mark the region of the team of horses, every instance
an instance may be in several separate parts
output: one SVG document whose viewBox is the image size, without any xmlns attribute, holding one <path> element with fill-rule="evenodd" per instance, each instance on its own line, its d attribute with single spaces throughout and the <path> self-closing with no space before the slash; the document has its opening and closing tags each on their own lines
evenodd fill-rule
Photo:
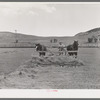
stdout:
<svg viewBox="0 0 100 100">
<path fill-rule="evenodd" d="M 61 51 L 60 52 L 66 51 L 64 52 L 68 52 L 68 55 L 71 56 L 75 56 L 76 59 L 77 57 L 78 45 L 78 41 L 74 41 L 74 43 L 70 45 L 63 47 L 59 49 L 59 47 L 57 48 Z M 37 49 L 35 50 L 39 52 L 39 56 L 45 56 L 46 55 L 47 47 L 43 45 L 42 46 L 40 43 L 36 44 L 35 48 Z"/>
</svg>

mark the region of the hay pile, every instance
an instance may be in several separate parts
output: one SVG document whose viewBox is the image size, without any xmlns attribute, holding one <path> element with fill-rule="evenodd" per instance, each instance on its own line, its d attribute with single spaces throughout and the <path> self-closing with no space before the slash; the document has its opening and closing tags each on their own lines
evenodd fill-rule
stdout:
<svg viewBox="0 0 100 100">
<path fill-rule="evenodd" d="M 56 67 L 54 66 L 59 66 L 61 69 L 61 66 L 82 66 L 85 64 L 82 61 L 74 58 L 57 56 L 53 56 L 49 57 L 32 57 L 32 59 L 24 64 L 25 65 L 22 65 L 17 69 L 13 72 L 7 75 L 2 75 L 0 78 L 0 88 L 22 88 L 20 89 L 25 88 L 30 89 L 34 88 L 38 88 L 34 85 L 36 85 L 36 76 L 39 75 L 40 72 L 42 71 L 41 68 L 46 67 L 46 68 L 48 67 L 49 68 L 51 66 Z"/>
<path fill-rule="evenodd" d="M 30 66 L 25 65 L 21 65 L 20 67 L 19 65 L 19 68 L 15 70 L 16 71 L 9 73 L 11 74 L 5 75 L 7 74 L 2 74 L 2 76 L 0 78 L 0 88 L 9 89 L 9 88 L 12 89 L 18 88 L 17 89 L 19 88 L 20 89 L 26 89 L 24 88 L 29 89 L 34 88 L 35 80 L 34 80 L 36 73 L 37 75 L 38 69 L 34 68 L 30 68 L 32 67 L 28 68 Z"/>
<path fill-rule="evenodd" d="M 71 66 L 83 66 L 84 64 L 82 60 L 81 62 L 81 60 L 70 57 L 62 56 L 51 56 L 49 57 L 32 57 L 32 60 L 29 62 L 34 65 L 35 65 L 39 66 L 37 65 L 44 66 L 49 65 L 53 65 L 66 66 L 64 65 Z"/>
</svg>

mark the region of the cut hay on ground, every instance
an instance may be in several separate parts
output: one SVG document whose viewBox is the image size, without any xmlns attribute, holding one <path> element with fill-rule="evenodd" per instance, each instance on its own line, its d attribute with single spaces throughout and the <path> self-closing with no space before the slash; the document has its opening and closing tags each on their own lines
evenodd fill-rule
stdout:
<svg viewBox="0 0 100 100">
<path fill-rule="evenodd" d="M 83 66 L 84 64 L 81 60 L 70 57 L 64 56 L 52 56 L 50 57 L 32 57 L 31 64 L 40 65 L 41 66 L 42 65 L 46 66 L 47 65 L 53 65 L 66 66 L 64 65 L 73 66 Z"/>
<path fill-rule="evenodd" d="M 26 88 L 28 89 L 35 88 L 33 89 L 38 88 L 50 88 L 52 87 L 44 84 L 46 83 L 43 83 L 43 80 L 40 84 L 40 79 L 44 80 L 45 82 L 45 78 L 42 79 L 42 77 L 46 77 L 45 76 L 41 76 L 42 72 L 43 74 L 43 75 L 46 73 L 44 72 L 51 71 L 51 67 L 52 69 L 52 74 L 54 69 L 55 70 L 57 67 L 54 66 L 59 66 L 59 71 L 55 72 L 58 73 L 60 73 L 58 72 L 62 69 L 61 66 L 82 66 L 84 65 L 83 62 L 77 59 L 72 58 L 68 57 L 58 56 L 59 57 L 55 56 L 51 56 L 53 57 L 32 57 L 32 59 L 24 64 L 25 65 L 22 65 L 15 71 L 7 75 L 2 75 L 2 77 L 0 79 L 1 83 L 0 84 L 0 88 Z M 49 78 L 48 75 L 47 77 Z M 44 86 L 41 86 L 42 85 Z"/>
</svg>

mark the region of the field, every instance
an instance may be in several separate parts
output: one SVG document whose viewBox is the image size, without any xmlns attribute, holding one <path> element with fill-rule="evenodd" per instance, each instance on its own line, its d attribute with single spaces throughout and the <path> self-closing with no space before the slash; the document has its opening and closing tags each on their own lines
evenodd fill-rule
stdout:
<svg viewBox="0 0 100 100">
<path fill-rule="evenodd" d="M 32 58 L 31 57 L 31 56 L 33 52 L 33 49 L 31 48 L 0 48 L 0 73 L 9 73 L 13 71 L 26 61 Z"/>
<path fill-rule="evenodd" d="M 35 65 L 33 61 L 32 57 L 36 56 L 36 54 L 33 48 L 15 48 L 3 49 L 3 47 L 0 51 L 0 62 L 1 66 L 0 67 L 1 75 L 3 72 L 6 73 L 6 79 L 4 75 L 3 77 L 5 78 L 1 79 L 0 88 L 23 88 L 44 89 L 48 89 L 46 88 L 55 89 L 100 89 L 100 49 L 98 48 L 81 48 L 79 49 L 78 60 L 80 60 L 85 64 L 82 66 L 71 66 L 69 67 L 68 65 L 62 66 L 64 67 L 57 65 L 45 65 L 47 66 L 39 65 Z M 63 57 L 62 55 L 61 57 Z M 11 72 L 13 73 L 10 73 Z M 9 73 L 11 74 L 8 74 Z"/>
</svg>

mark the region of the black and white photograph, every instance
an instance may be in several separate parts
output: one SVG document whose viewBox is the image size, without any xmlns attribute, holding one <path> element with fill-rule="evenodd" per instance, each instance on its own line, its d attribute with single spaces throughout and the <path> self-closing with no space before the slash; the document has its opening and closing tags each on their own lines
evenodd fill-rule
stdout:
<svg viewBox="0 0 100 100">
<path fill-rule="evenodd" d="M 34 90 L 41 89 L 100 89 L 100 3 L 72 3 L 53 3 L 19 2 L 0 2 L 0 89 L 36 89 Z M 58 90 L 52 90 L 56 92 Z"/>
</svg>

